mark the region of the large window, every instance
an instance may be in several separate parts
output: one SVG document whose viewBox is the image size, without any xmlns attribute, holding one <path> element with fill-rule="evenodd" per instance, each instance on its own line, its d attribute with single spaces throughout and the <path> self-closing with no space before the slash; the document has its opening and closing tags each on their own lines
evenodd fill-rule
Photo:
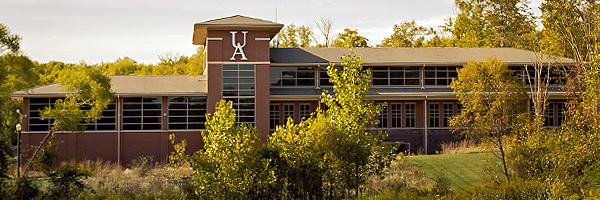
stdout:
<svg viewBox="0 0 600 200">
<path fill-rule="evenodd" d="M 280 105 L 274 104 L 276 105 L 271 104 L 273 105 L 270 105 L 270 129 L 275 129 L 277 125 L 280 125 Z"/>
<path fill-rule="evenodd" d="M 425 84 L 425 85 L 444 86 L 446 86 L 450 84 L 452 79 L 457 77 L 456 67 L 425 67 L 424 72 L 425 78 L 424 76 Z"/>
<path fill-rule="evenodd" d="M 270 67 L 270 80 L 271 86 L 315 86 L 315 69 L 312 67 Z"/>
<path fill-rule="evenodd" d="M 169 129 L 173 130 L 178 129 L 204 129 L 204 124 L 206 120 L 205 116 L 206 112 L 206 96 L 186 96 L 184 97 L 168 97 L 168 111 L 169 115 L 168 119 L 169 123 Z"/>
<path fill-rule="evenodd" d="M 123 130 L 161 130 L 162 108 L 162 97 L 124 97 L 123 100 Z"/>
<path fill-rule="evenodd" d="M 386 109 L 384 109 L 378 117 L 379 122 L 378 127 L 379 128 L 388 128 L 388 115 L 387 106 Z"/>
<path fill-rule="evenodd" d="M 283 113 L 284 121 L 287 122 L 288 118 L 290 118 L 294 119 L 294 105 L 292 104 L 287 104 L 282 106 L 284 107 Z"/>
<path fill-rule="evenodd" d="M 550 77 L 550 80 L 547 80 L 549 84 L 564 84 L 566 81 L 562 71 L 562 67 L 554 67 L 549 70 L 548 67 L 543 67 L 541 73 L 541 80 L 546 81 L 547 78 Z M 526 68 L 526 72 L 529 76 L 530 77 L 525 77 L 525 83 L 527 84 L 534 83 L 535 75 L 536 72 L 535 67 L 531 66 Z M 529 78 L 532 80 L 527 80 L 527 78 Z"/>
<path fill-rule="evenodd" d="M 449 122 L 450 118 L 454 115 L 453 104 L 454 103 L 443 103 L 443 113 L 442 126 L 445 127 L 449 127 Z"/>
<path fill-rule="evenodd" d="M 47 107 L 52 107 L 57 99 L 64 99 L 62 98 L 31 98 L 29 108 L 30 109 L 29 120 L 29 131 L 49 131 L 54 120 L 46 119 L 47 120 L 42 120 L 40 115 L 40 111 Z M 113 103 L 108 105 L 106 109 L 102 111 L 102 118 L 101 118 L 95 122 L 89 123 L 82 122 L 79 126 L 86 126 L 86 131 L 107 130 L 116 130 L 116 119 L 115 104 Z M 89 108 L 80 108 L 84 111 L 89 110 Z"/>
<path fill-rule="evenodd" d="M 547 107 L 546 106 L 545 114 L 545 118 L 544 125 L 547 126 L 554 126 L 554 103 L 549 103 Z"/>
<path fill-rule="evenodd" d="M 301 104 L 299 105 L 300 107 L 300 117 L 301 119 L 305 118 L 309 118 L 311 114 L 311 111 L 310 104 Z"/>
<path fill-rule="evenodd" d="M 558 102 L 557 105 L 557 126 L 561 126 L 565 119 L 564 115 L 565 109 L 566 111 L 565 103 L 561 102 Z"/>
<path fill-rule="evenodd" d="M 416 104 L 414 103 L 409 103 L 405 104 L 405 127 L 416 127 Z"/>
<path fill-rule="evenodd" d="M 48 119 L 42 120 L 40 115 L 40 111 L 44 110 L 44 108 L 53 106 L 55 101 L 59 98 L 32 98 L 31 100 L 30 98 L 29 113 L 30 111 L 29 118 L 29 131 L 46 131 L 50 130 L 51 125 L 54 121 Z"/>
<path fill-rule="evenodd" d="M 429 105 L 429 127 L 439 127 L 440 125 L 440 105 L 437 103 L 432 103 L 430 104 Z"/>
<path fill-rule="evenodd" d="M 388 86 L 400 86 L 404 85 L 417 86 L 419 85 L 419 67 L 373 67 L 372 73 L 373 85 Z"/>
<path fill-rule="evenodd" d="M 255 65 L 249 64 L 227 64 L 223 66 L 223 91 L 222 96 L 224 100 L 232 101 L 233 107 L 236 111 L 237 123 L 254 123 L 255 121 Z"/>
<path fill-rule="evenodd" d="M 320 67 L 319 72 L 319 80 L 320 78 L 319 85 L 322 86 L 333 86 L 333 83 L 329 81 L 329 76 L 327 73 L 327 67 Z M 336 67 L 333 69 L 337 69 L 339 74 L 342 69 L 341 67 Z"/>
<path fill-rule="evenodd" d="M 102 118 L 98 119 L 96 122 L 88 123 L 82 123 L 79 125 L 86 126 L 86 131 L 93 131 L 112 130 L 116 130 L 116 117 L 115 104 L 113 103 L 108 105 L 106 109 L 102 111 Z M 82 110 L 86 111 L 90 109 L 88 108 L 82 108 Z"/>
<path fill-rule="evenodd" d="M 391 120 L 392 122 L 391 127 L 398 128 L 398 127 L 402 127 L 402 104 L 391 104 Z"/>
</svg>

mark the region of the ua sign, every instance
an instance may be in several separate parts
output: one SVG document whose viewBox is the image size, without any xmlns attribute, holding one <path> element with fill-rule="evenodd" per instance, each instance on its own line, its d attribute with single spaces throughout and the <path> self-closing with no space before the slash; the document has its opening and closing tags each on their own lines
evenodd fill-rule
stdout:
<svg viewBox="0 0 600 200">
<path fill-rule="evenodd" d="M 230 32 L 232 36 L 232 45 L 235 49 L 233 54 L 230 60 L 236 60 L 235 56 L 237 55 L 241 55 L 241 60 L 248 60 L 245 55 L 244 50 L 243 52 L 243 47 L 245 47 L 246 43 L 246 33 L 247 35 L 248 31 L 241 31 L 241 32 L 243 35 L 244 40 L 243 44 L 238 43 L 234 42 L 236 41 L 236 37 L 235 36 L 237 32 L 238 31 L 230 31 Z"/>
</svg>

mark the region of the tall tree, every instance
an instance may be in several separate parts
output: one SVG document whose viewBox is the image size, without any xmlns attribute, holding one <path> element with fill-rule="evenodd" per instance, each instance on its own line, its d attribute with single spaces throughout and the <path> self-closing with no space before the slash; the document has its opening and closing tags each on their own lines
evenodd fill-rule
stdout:
<svg viewBox="0 0 600 200">
<path fill-rule="evenodd" d="M 345 28 L 343 33 L 339 33 L 337 39 L 333 41 L 332 47 L 344 47 L 348 48 L 353 47 L 368 47 L 368 41 L 365 37 L 358 34 L 357 30 L 351 30 L 347 28 Z"/>
<path fill-rule="evenodd" d="M 315 37 L 315 42 L 317 42 L 317 46 L 325 47 L 329 47 L 330 46 L 334 36 L 333 35 L 333 28 L 334 20 L 330 17 L 322 17 L 318 20 L 314 20 L 315 24 L 323 37 L 323 43 L 319 44 L 318 40 Z"/>
<path fill-rule="evenodd" d="M 537 35 L 535 29 L 535 20 L 531 12 L 530 13 L 527 0 L 455 0 L 455 4 L 458 10 L 458 14 L 455 19 L 450 19 L 448 25 L 452 27 L 456 46 L 461 47 L 511 47 L 534 50 L 536 47 L 535 43 Z"/>
<path fill-rule="evenodd" d="M 310 27 L 302 25 L 303 26 L 297 26 L 292 23 L 288 25 L 284 28 L 278 33 L 279 40 L 279 47 L 286 48 L 309 47 L 312 41 L 313 33 Z"/>
<path fill-rule="evenodd" d="M 18 52 L 20 48 L 20 42 L 21 38 L 19 35 L 10 33 L 10 29 L 6 26 L 0 23 L 0 54 L 4 53 L 7 49 L 13 52 Z"/>
<path fill-rule="evenodd" d="M 412 21 L 406 21 L 399 24 L 394 25 L 393 29 L 394 33 L 388 37 L 383 40 L 379 46 L 384 47 L 420 47 L 424 45 L 425 41 L 425 37 L 428 30 L 424 27 L 418 26 L 414 20 Z"/>
<path fill-rule="evenodd" d="M 469 61 L 469 63 L 458 70 L 458 78 L 452 81 L 451 86 L 463 106 L 463 110 L 457 115 L 450 120 L 450 125 L 469 139 L 474 139 L 492 145 L 495 153 L 502 161 L 503 172 L 507 181 L 511 180 L 506 160 L 506 148 L 505 139 L 512 133 L 511 126 L 517 122 L 517 114 L 522 113 L 526 110 L 525 104 L 528 97 L 525 91 L 522 81 L 512 74 L 507 65 L 503 63 L 495 58 L 489 58 L 483 62 L 479 62 Z"/>
</svg>

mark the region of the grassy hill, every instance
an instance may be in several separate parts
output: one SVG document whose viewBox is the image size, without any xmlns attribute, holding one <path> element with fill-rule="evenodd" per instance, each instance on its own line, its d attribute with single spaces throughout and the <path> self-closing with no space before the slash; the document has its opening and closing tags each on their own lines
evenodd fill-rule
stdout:
<svg viewBox="0 0 600 200">
<path fill-rule="evenodd" d="M 464 190 L 472 185 L 494 177 L 500 177 L 501 174 L 498 167 L 491 167 L 493 162 L 497 160 L 491 153 L 469 153 L 467 154 L 450 154 L 428 155 L 411 156 L 407 157 L 408 161 L 413 163 L 429 177 L 434 178 L 432 179 L 447 178 L 451 186 L 457 190 Z"/>
</svg>

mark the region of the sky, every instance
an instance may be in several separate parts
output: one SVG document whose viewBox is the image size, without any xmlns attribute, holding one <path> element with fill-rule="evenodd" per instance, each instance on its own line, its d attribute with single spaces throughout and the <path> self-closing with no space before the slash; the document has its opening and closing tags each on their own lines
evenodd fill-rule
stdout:
<svg viewBox="0 0 600 200">
<path fill-rule="evenodd" d="M 54 60 L 70 63 L 84 62 L 89 63 L 112 62 L 119 58 L 127 56 L 141 63 L 151 64 L 159 61 L 158 56 L 167 53 L 190 56 L 195 52 L 198 46 L 192 44 L 193 24 L 206 21 L 236 15 L 241 15 L 278 22 L 286 25 L 291 24 L 312 26 L 314 32 L 319 32 L 313 22 L 323 17 L 329 17 L 334 20 L 333 28 L 336 35 L 345 28 L 355 29 L 369 40 L 369 45 L 376 45 L 391 34 L 393 26 L 404 21 L 415 20 L 418 26 L 436 27 L 445 23 L 444 19 L 457 15 L 453 0 L 376 0 L 372 1 L 358 0 L 263 0 L 243 1 L 221 0 L 62 0 L 0 0 L 0 22 L 10 28 L 12 33 L 22 36 L 21 50 L 34 61 L 45 62 Z M 530 0 L 533 14 L 540 15 L 538 7 L 542 0 Z"/>
</svg>

